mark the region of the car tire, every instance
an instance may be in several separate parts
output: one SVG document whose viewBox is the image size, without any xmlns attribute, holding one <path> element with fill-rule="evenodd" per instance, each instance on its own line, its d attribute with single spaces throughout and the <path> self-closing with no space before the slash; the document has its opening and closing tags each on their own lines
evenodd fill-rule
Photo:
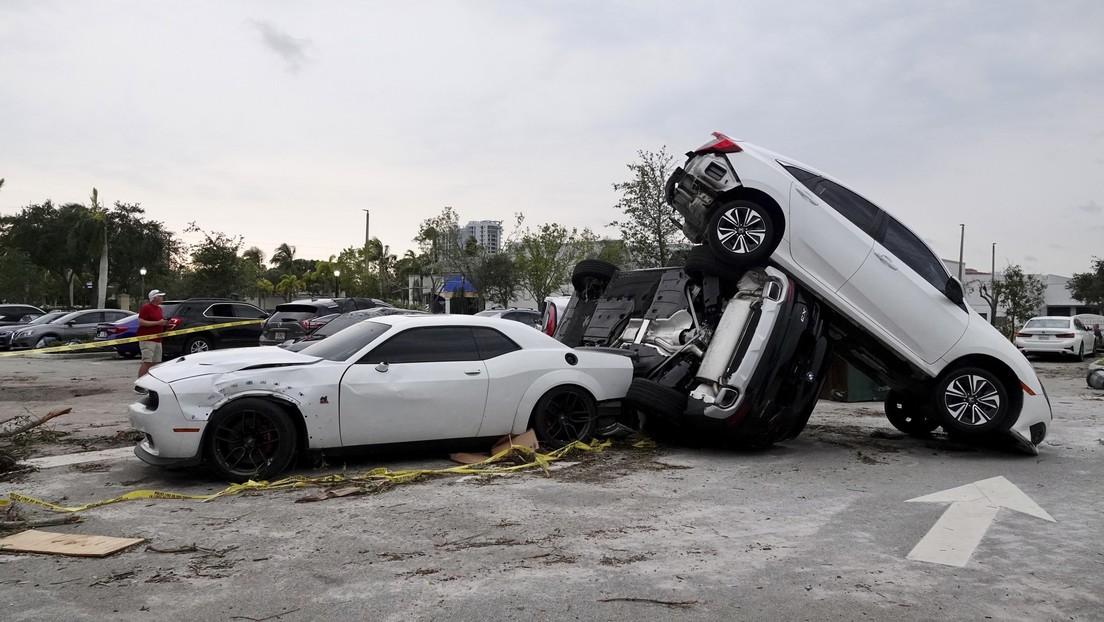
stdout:
<svg viewBox="0 0 1104 622">
<path fill-rule="evenodd" d="M 232 402 L 218 411 L 208 422 L 204 444 L 207 462 L 222 476 L 232 482 L 258 481 L 267 479 L 286 469 L 295 453 L 297 440 L 295 427 L 285 412 L 273 403 L 258 398 L 245 398 Z"/>
<path fill-rule="evenodd" d="M 1086 382 L 1089 388 L 1098 389 L 1104 389 L 1104 369 L 1095 369 L 1089 371 L 1086 377 Z"/>
<path fill-rule="evenodd" d="M 209 339 L 205 337 L 194 337 L 187 342 L 184 348 L 184 354 L 195 354 L 208 351 L 212 349 L 212 345 Z"/>
<path fill-rule="evenodd" d="M 688 396 L 679 390 L 665 386 L 655 381 L 644 378 L 634 378 L 631 383 L 624 399 L 637 408 L 647 414 L 673 421 L 678 419 L 686 411 Z"/>
<path fill-rule="evenodd" d="M 119 351 L 118 353 L 122 358 L 127 359 L 132 359 L 137 358 L 140 354 L 140 352 L 136 352 L 128 350 L 126 351 Z"/>
<path fill-rule="evenodd" d="M 689 251 L 684 270 L 691 278 L 700 283 L 704 276 L 714 276 L 719 278 L 723 281 L 733 281 L 739 278 L 743 273 L 738 270 L 734 270 L 732 265 L 720 260 L 710 247 L 703 245 L 696 245 Z"/>
<path fill-rule="evenodd" d="M 886 416 L 890 423 L 898 430 L 910 436 L 917 438 L 928 438 L 939 425 L 939 421 L 926 415 L 920 402 L 911 398 L 890 390 L 886 397 L 884 405 Z"/>
<path fill-rule="evenodd" d="M 1083 342 L 1079 344 L 1079 350 L 1076 359 L 1079 363 L 1084 361 L 1084 346 Z"/>
<path fill-rule="evenodd" d="M 963 436 L 973 437 L 1006 431 L 1013 423 L 1011 398 L 1008 389 L 1000 379 L 985 369 L 974 367 L 961 367 L 946 373 L 935 386 L 933 401 L 936 418 L 948 433 L 959 433 Z"/>
<path fill-rule="evenodd" d="M 614 264 L 600 260 L 581 260 L 575 267 L 572 276 L 572 284 L 575 290 L 581 294 L 586 294 L 589 299 L 600 295 L 618 269 Z"/>
<path fill-rule="evenodd" d="M 744 266 L 761 263 L 767 259 L 775 246 L 775 224 L 772 217 L 764 207 L 754 202 L 743 200 L 737 200 L 726 203 L 715 209 L 710 218 L 706 234 L 706 240 L 709 247 L 718 258 L 730 264 Z"/>
<path fill-rule="evenodd" d="M 574 386 L 559 386 L 545 393 L 536 404 L 532 414 L 531 425 L 541 444 L 553 448 L 559 448 L 577 441 L 587 440 L 593 437 L 597 423 L 598 411 L 596 402 L 587 390 Z"/>
</svg>

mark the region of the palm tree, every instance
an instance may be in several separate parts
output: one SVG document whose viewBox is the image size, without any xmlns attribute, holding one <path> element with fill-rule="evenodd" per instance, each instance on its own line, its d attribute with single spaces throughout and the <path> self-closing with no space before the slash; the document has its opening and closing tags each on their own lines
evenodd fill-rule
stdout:
<svg viewBox="0 0 1104 622">
<path fill-rule="evenodd" d="M 242 252 L 242 258 L 254 265 L 263 266 L 265 255 L 263 251 L 257 247 L 254 246 Z M 295 252 L 293 248 L 291 252 Z"/>
<path fill-rule="evenodd" d="M 270 260 L 270 264 L 276 266 L 284 273 L 292 271 L 295 257 L 296 248 L 286 243 L 281 243 L 275 250 Z"/>
<path fill-rule="evenodd" d="M 102 308 L 106 305 L 106 300 L 108 280 L 108 224 L 107 212 L 99 202 L 97 189 L 93 187 L 91 197 L 91 207 L 82 211 L 78 221 L 70 234 L 80 247 L 87 248 L 89 253 L 92 257 L 98 256 L 97 292 L 96 297 L 97 307 Z"/>
</svg>

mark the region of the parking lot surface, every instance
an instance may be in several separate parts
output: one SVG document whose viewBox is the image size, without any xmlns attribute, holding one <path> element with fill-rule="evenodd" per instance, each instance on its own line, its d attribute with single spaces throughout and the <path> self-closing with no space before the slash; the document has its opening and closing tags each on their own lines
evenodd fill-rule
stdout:
<svg viewBox="0 0 1104 622">
<path fill-rule="evenodd" d="M 1099 620 L 1104 609 L 1103 494 L 1104 393 L 1085 387 L 1086 363 L 1033 361 L 1047 388 L 1055 416 L 1051 434 L 1034 458 L 1002 449 L 964 446 L 937 432 L 931 439 L 908 438 L 888 424 L 879 403 L 820 402 L 802 436 L 761 452 L 667 445 L 639 448 L 621 442 L 598 454 L 572 453 L 547 472 L 538 469 L 507 475 L 430 477 L 377 492 L 297 504 L 319 487 L 254 492 L 210 500 L 140 499 L 82 510 L 80 523 L 45 528 L 55 532 L 146 538 L 145 544 L 99 559 L 22 554 L 0 555 L 0 597 L 7 620 L 411 620 L 633 620 L 647 617 L 675 620 Z M 125 413 L 138 363 L 101 354 L 54 360 L 41 356 L 0 359 L 0 419 L 72 405 L 73 411 L 50 422 L 52 433 L 25 449 L 34 456 L 49 456 L 130 444 Z M 150 467 L 123 450 L 106 459 L 38 469 L 0 481 L 0 496 L 17 493 L 59 505 L 77 506 L 144 489 L 204 496 L 226 488 L 207 471 L 165 471 Z M 439 451 L 412 450 L 361 457 L 316 469 L 301 463 L 293 473 L 304 476 L 452 466 Z M 34 520 L 56 515 L 45 508 L 17 502 L 0 510 Z"/>
</svg>

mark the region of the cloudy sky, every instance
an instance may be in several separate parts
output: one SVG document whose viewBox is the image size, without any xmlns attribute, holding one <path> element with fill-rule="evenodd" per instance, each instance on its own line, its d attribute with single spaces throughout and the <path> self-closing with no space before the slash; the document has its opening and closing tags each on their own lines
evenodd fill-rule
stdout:
<svg viewBox="0 0 1104 622">
<path fill-rule="evenodd" d="M 946 258 L 958 258 L 960 223 L 965 225 L 965 263 L 988 271 L 993 242 L 998 270 L 1011 262 L 1031 271 L 1067 275 L 1088 270 L 1093 256 L 1104 256 L 1104 7 L 1100 0 L 880 1 L 836 0 L 618 1 L 584 0 L 322 1 L 101 1 L 2 0 L 0 9 L 0 215 L 43 201 L 86 202 L 93 186 L 104 201 L 137 203 L 177 233 L 194 220 L 201 228 L 240 235 L 269 254 L 282 241 L 297 247 L 300 257 L 322 259 L 363 241 L 367 208 L 372 233 L 399 254 L 411 247 L 419 223 L 452 205 L 464 220 L 511 220 L 520 211 L 530 226 L 551 221 L 617 236 L 606 224 L 619 217 L 612 183 L 627 180 L 638 149 L 683 153 L 707 141 L 715 129 L 793 157 L 839 178 L 904 221 Z"/>
</svg>

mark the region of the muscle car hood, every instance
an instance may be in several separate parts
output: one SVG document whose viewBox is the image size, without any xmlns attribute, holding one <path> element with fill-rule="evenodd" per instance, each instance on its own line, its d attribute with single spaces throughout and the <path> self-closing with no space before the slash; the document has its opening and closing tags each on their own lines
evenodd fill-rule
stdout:
<svg viewBox="0 0 1104 622">
<path fill-rule="evenodd" d="M 154 367 L 148 372 L 155 378 L 168 383 L 188 378 L 205 375 L 220 374 L 254 368 L 306 365 L 317 363 L 320 359 L 272 346 L 251 348 L 239 348 L 206 352 L 186 355 Z"/>
</svg>

